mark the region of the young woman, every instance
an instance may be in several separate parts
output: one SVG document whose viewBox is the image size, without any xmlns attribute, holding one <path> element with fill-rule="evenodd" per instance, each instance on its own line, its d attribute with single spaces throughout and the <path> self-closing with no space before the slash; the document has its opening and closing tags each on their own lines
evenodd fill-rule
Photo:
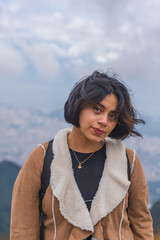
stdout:
<svg viewBox="0 0 160 240">
<path fill-rule="evenodd" d="M 133 108 L 128 90 L 125 85 L 114 77 L 110 77 L 106 73 L 95 71 L 92 75 L 77 83 L 71 92 L 64 107 L 64 112 L 65 120 L 73 125 L 73 129 L 62 129 L 55 137 L 53 143 L 53 148 L 54 158 L 51 164 L 50 183 L 43 198 L 42 207 L 44 214 L 44 240 L 80 240 L 84 239 L 101 240 L 153 240 L 152 218 L 147 207 L 148 203 L 148 190 L 146 181 L 142 167 L 137 154 L 132 150 L 125 147 L 122 140 L 131 135 L 142 136 L 135 129 L 135 124 L 144 123 L 143 119 L 138 119 L 136 110 Z M 14 185 L 12 201 L 11 222 L 11 240 L 35 240 L 39 239 L 40 228 L 39 213 L 39 201 L 38 194 L 41 187 L 41 176 L 45 151 L 49 143 L 44 143 L 33 151 L 25 163 L 20 172 Z M 129 161 L 127 165 L 127 157 Z"/>
</svg>

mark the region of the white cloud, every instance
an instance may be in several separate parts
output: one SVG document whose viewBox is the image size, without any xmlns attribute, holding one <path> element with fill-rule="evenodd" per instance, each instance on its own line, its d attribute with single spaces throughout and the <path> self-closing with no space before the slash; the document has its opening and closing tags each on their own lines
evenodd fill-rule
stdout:
<svg viewBox="0 0 160 240">
<path fill-rule="evenodd" d="M 102 64 L 107 62 L 107 58 L 106 57 L 102 55 L 103 56 L 97 56 L 96 59 L 97 62 L 102 63 Z"/>
<path fill-rule="evenodd" d="M 31 52 L 30 53 L 29 57 L 32 61 L 35 66 L 35 67 L 41 77 L 42 76 L 44 79 L 49 80 L 53 79 L 52 80 L 58 75 L 59 69 L 59 64 L 54 55 L 54 53 L 51 48 L 50 46 L 43 44 L 39 44 L 37 45 L 33 45 L 30 49 Z"/>
<path fill-rule="evenodd" d="M 0 77 L 3 79 L 8 78 L 12 78 L 22 75 L 26 68 L 26 63 L 22 55 L 17 49 L 13 47 L 8 44 L 4 44 L 0 43 Z"/>
<path fill-rule="evenodd" d="M 83 73 L 89 74 L 91 69 L 100 68 L 105 70 L 110 67 L 120 74 L 124 80 L 131 80 L 136 82 L 138 88 L 140 79 L 146 83 L 152 80 L 154 86 L 159 86 L 160 66 L 160 62 L 159 58 L 160 52 L 159 44 L 160 40 L 160 19 L 159 15 L 160 9 L 160 4 L 158 0 L 147 0 L 144 2 L 137 0 L 133 1 L 123 0 L 115 0 L 114 2 L 110 0 L 90 0 L 77 2 L 73 0 L 64 0 L 60 1 L 50 0 L 29 1 L 21 0 L 14 1 L 8 0 L 0 4 L 0 12 L 1 16 L 0 27 L 0 40 L 7 43 L 10 49 L 16 52 L 17 58 L 22 59 L 15 72 L 25 73 L 24 55 L 27 62 L 32 62 L 32 67 L 36 69 L 38 79 L 40 75 L 44 79 L 51 79 L 55 76 L 59 76 L 59 69 L 61 69 L 61 75 L 66 75 L 81 77 Z M 14 76 L 11 66 L 15 68 L 8 60 L 7 67 L 7 76 Z M 7 49 L 3 49 L 3 56 L 10 54 Z M 0 67 L 0 75 L 4 75 L 4 71 L 5 67 Z"/>
<path fill-rule="evenodd" d="M 114 8 L 113 6 L 113 2 L 109 1 L 87 1 L 89 2 L 82 1 L 77 5 L 74 1 L 68 0 L 60 3 L 55 1 L 39 1 L 39 5 L 30 1 L 26 3 L 17 1 L 15 1 L 14 5 L 9 7 L 12 9 L 17 9 L 19 4 L 21 6 L 19 11 L 17 10 L 18 14 L 8 14 L 8 18 L 13 21 L 14 34 L 18 34 L 19 38 L 24 38 L 24 41 L 39 41 L 49 45 L 51 42 L 56 44 L 63 51 L 68 55 L 68 59 L 72 61 L 73 56 L 80 57 L 82 54 L 84 59 L 88 53 L 92 60 L 96 60 L 96 56 L 105 56 L 110 45 L 118 46 L 123 44 L 123 48 L 120 52 L 120 58 L 123 64 L 123 56 L 124 52 L 132 52 L 133 59 L 135 55 L 140 48 L 139 57 L 143 49 L 147 51 L 146 44 L 145 35 L 149 29 L 150 24 L 153 31 L 154 26 L 158 26 L 159 18 L 156 18 L 158 12 L 155 8 L 160 6 L 147 0 L 142 9 L 142 4 L 137 1 L 132 2 L 128 1 L 114 2 Z M 6 4 L 6 10 L 9 5 Z M 145 26 L 147 21 L 149 25 Z M 21 31 L 18 31 L 20 27 Z M 95 52 L 97 53 L 95 58 Z M 84 46 L 84 41 L 85 43 L 85 49 Z M 158 43 L 158 38 L 156 42 Z"/>
</svg>

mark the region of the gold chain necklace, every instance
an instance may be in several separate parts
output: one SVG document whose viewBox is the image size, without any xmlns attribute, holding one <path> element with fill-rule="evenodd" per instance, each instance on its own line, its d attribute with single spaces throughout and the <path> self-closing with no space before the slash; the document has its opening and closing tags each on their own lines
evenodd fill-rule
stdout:
<svg viewBox="0 0 160 240">
<path fill-rule="evenodd" d="M 79 160 L 75 152 L 72 150 L 72 151 L 78 162 L 79 163 L 78 168 L 81 169 L 82 168 L 82 164 L 88 160 L 88 159 L 92 157 L 95 152 L 94 152 L 90 155 L 84 160 L 81 162 Z"/>
</svg>

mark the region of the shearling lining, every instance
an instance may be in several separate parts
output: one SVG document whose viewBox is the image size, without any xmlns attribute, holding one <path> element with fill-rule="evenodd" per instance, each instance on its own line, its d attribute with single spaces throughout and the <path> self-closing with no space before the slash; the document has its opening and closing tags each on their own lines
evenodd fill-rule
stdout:
<svg viewBox="0 0 160 240">
<path fill-rule="evenodd" d="M 127 169 L 127 161 L 125 147 L 121 141 L 108 138 L 105 139 L 106 145 L 106 154 L 107 158 L 105 164 L 101 180 L 100 179 L 99 187 L 95 196 L 92 202 L 90 213 L 89 212 L 79 190 L 73 175 L 72 164 L 70 153 L 68 147 L 67 140 L 67 136 L 71 130 L 69 129 L 63 129 L 55 136 L 53 144 L 54 161 L 52 161 L 51 168 L 51 175 L 50 182 L 53 194 L 59 201 L 60 210 L 62 215 L 67 219 L 69 223 L 84 230 L 93 231 L 94 227 L 98 221 L 111 212 L 124 198 L 128 190 L 130 183 L 128 180 Z"/>
</svg>

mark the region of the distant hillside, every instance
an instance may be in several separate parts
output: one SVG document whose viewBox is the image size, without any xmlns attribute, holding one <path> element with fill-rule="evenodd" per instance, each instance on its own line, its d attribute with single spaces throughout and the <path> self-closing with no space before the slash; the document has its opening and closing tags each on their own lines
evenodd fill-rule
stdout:
<svg viewBox="0 0 160 240">
<path fill-rule="evenodd" d="M 71 125 L 67 124 L 64 120 L 63 114 L 63 110 L 59 109 L 50 113 L 43 111 L 33 109 L 17 108 L 9 107 L 0 105 L 0 134 L 0 162 L 5 159 L 9 159 L 17 164 L 22 165 L 27 158 L 30 153 L 37 145 L 37 144 L 45 142 L 53 138 L 60 129 L 67 128 L 71 128 Z M 126 146 L 130 147 L 131 149 L 135 149 L 139 156 L 143 166 L 147 180 L 150 181 L 160 181 L 159 167 L 160 157 L 160 128 L 159 121 L 156 122 L 149 118 L 144 117 L 147 123 L 146 126 L 141 125 L 136 128 L 144 135 L 144 139 L 138 138 L 127 138 L 125 141 Z"/>
<path fill-rule="evenodd" d="M 0 235 L 9 235 L 10 217 L 10 208 L 12 191 L 13 185 L 17 175 L 20 169 L 21 168 L 17 165 L 8 161 L 4 161 L 0 163 L 0 205 Z"/>
<path fill-rule="evenodd" d="M 0 134 L 1 132 L 0 139 L 0 162 L 5 159 L 9 159 L 22 166 L 24 162 L 28 156 L 31 152 L 38 144 L 51 140 L 59 130 L 67 127 L 69 125 L 64 122 L 63 117 L 63 111 L 58 110 L 53 112 L 49 114 L 42 112 L 38 110 L 29 110 L 22 108 L 17 108 L 19 109 L 4 107 L 0 106 Z"/>
<path fill-rule="evenodd" d="M 149 195 L 149 202 L 152 204 L 159 200 L 160 200 L 160 181 L 158 181 L 152 182 L 148 181 Z"/>
<path fill-rule="evenodd" d="M 154 220 L 153 222 L 154 230 L 156 234 L 159 233 L 160 235 L 160 200 L 158 201 L 152 206 L 151 211 L 152 216 Z"/>
</svg>

